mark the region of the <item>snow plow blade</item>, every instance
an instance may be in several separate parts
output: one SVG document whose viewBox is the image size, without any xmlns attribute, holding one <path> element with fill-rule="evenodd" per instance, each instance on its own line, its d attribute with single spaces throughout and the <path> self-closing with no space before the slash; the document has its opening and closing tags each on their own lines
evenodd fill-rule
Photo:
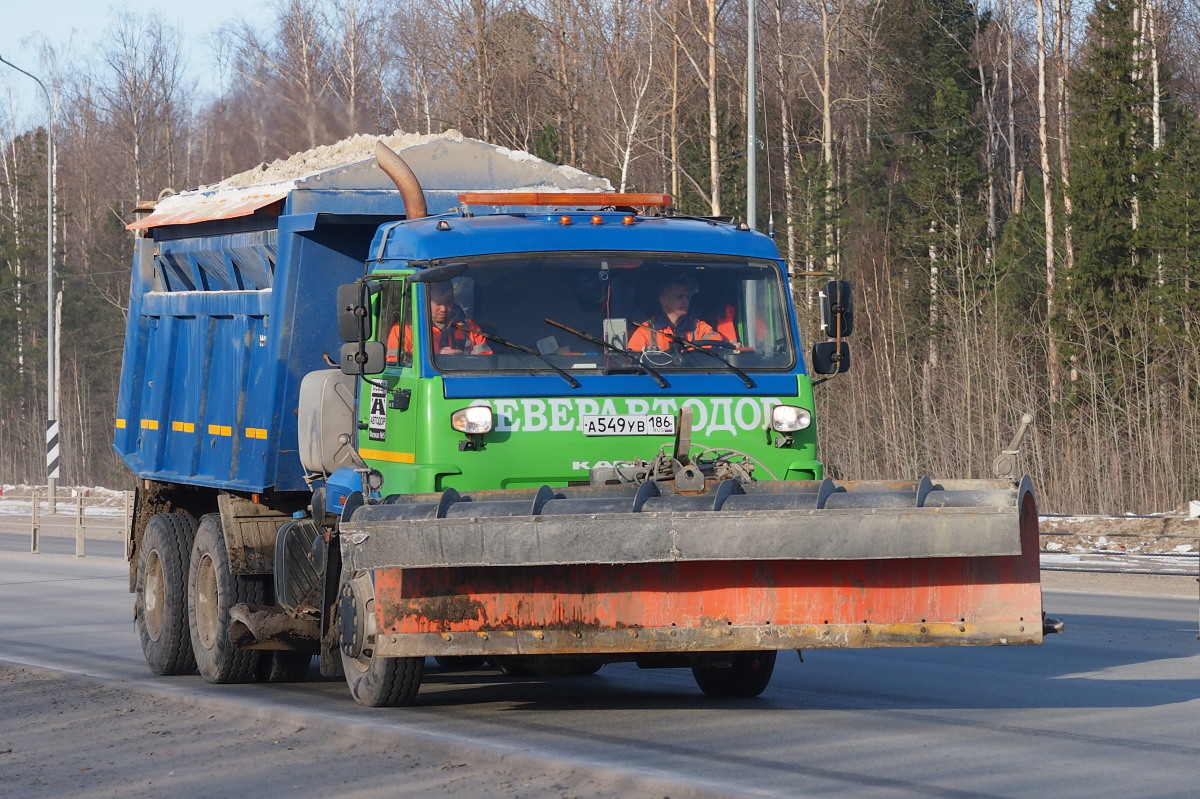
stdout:
<svg viewBox="0 0 1200 799">
<path fill-rule="evenodd" d="M 1028 477 L 1019 482 L 971 480 L 892 482 L 773 482 L 709 481 L 702 492 L 675 492 L 671 483 L 614 486 L 400 496 L 370 506 L 352 496 L 342 517 L 341 538 L 344 569 L 374 574 L 378 655 L 619 654 L 851 647 L 1040 643 L 1042 635 L 1036 500 Z"/>
</svg>

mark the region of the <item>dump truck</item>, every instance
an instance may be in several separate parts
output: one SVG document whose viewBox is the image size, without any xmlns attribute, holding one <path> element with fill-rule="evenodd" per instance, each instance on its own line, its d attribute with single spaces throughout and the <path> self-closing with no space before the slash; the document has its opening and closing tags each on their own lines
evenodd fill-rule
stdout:
<svg viewBox="0 0 1200 799">
<path fill-rule="evenodd" d="M 1006 450 L 997 479 L 832 480 L 818 457 L 813 387 L 848 370 L 854 315 L 850 285 L 832 279 L 820 293 L 820 337 L 805 360 L 788 272 L 771 238 L 731 220 L 674 214 L 666 195 L 617 193 L 603 179 L 466 138 L 437 136 L 379 146 L 362 158 L 271 181 L 270 176 L 162 197 L 132 223 L 135 247 L 114 446 L 138 480 L 128 544 L 135 624 L 149 669 L 161 675 L 198 673 L 211 683 L 298 679 L 318 660 L 321 675 L 344 675 L 353 699 L 372 707 L 416 702 L 428 657 L 445 666 L 490 664 L 512 674 L 587 675 L 612 662 L 690 670 L 706 695 L 752 697 L 766 689 L 779 651 L 827 648 L 1038 644 L 1043 636 L 1035 489 L 1015 468 L 1017 443 Z"/>
</svg>

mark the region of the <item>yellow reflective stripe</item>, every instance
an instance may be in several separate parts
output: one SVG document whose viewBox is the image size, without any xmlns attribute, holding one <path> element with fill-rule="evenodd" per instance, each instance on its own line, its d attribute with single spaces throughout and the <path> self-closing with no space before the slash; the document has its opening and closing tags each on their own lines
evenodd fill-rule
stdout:
<svg viewBox="0 0 1200 799">
<path fill-rule="evenodd" d="M 141 419 L 141 428 L 151 430 L 157 430 L 159 426 L 158 421 L 153 419 Z"/>
<path fill-rule="evenodd" d="M 232 428 L 229 426 L 214 425 L 210 424 L 207 428 L 208 434 L 212 435 L 227 436 L 232 436 Z"/>
<path fill-rule="evenodd" d="M 389 462 L 410 464 L 415 463 L 415 453 L 396 452 L 363 448 L 359 450 L 363 458 L 367 459 L 380 460 Z"/>
<path fill-rule="evenodd" d="M 126 429 L 126 420 L 122 418 L 115 419 L 115 427 L 118 429 Z"/>
<path fill-rule="evenodd" d="M 172 421 L 172 430 L 178 432 L 193 433 L 195 427 L 193 422 Z"/>
<path fill-rule="evenodd" d="M 258 428 L 245 428 L 245 437 L 252 439 L 260 439 L 265 440 L 267 437 L 267 430 Z"/>
</svg>

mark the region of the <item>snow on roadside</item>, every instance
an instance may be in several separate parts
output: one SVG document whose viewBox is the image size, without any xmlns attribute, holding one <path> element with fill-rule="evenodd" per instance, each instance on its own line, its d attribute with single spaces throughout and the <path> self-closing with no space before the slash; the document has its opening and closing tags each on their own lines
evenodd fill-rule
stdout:
<svg viewBox="0 0 1200 799">
<path fill-rule="evenodd" d="M 1052 552 L 1041 552 L 1040 563 L 1042 569 L 1081 571 L 1093 570 L 1102 571 L 1119 571 L 1123 573 L 1172 574 L 1195 576 L 1200 568 L 1200 556 L 1192 555 L 1136 555 L 1107 552 L 1074 553 Z"/>
<path fill-rule="evenodd" d="M 107 517 L 121 517 L 125 512 L 125 491 L 100 487 L 77 487 L 59 486 L 57 492 L 57 512 L 61 515 L 73 515 L 76 511 L 78 499 L 81 495 L 84 500 L 84 516 Z M 44 486 L 0 484 L 0 515 L 13 515 L 28 516 L 30 512 L 30 499 L 35 489 L 39 495 L 39 504 L 43 513 L 47 511 L 48 507 Z"/>
</svg>

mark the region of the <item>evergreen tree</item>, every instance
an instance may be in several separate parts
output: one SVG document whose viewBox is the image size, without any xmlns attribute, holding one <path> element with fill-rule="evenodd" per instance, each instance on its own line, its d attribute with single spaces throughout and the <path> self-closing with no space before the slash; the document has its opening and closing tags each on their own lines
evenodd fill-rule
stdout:
<svg viewBox="0 0 1200 799">
<path fill-rule="evenodd" d="M 1119 350 L 1118 343 L 1131 335 L 1133 300 L 1150 286 L 1153 267 L 1144 235 L 1146 202 L 1153 196 L 1153 156 L 1149 113 L 1152 96 L 1148 72 L 1139 66 L 1138 34 L 1133 21 L 1138 0 L 1098 0 L 1089 19 L 1088 45 L 1081 68 L 1075 73 L 1074 94 L 1077 109 L 1072 135 L 1072 189 L 1075 199 L 1073 218 L 1076 264 L 1062 285 L 1063 296 L 1058 304 L 1068 318 L 1057 320 L 1069 353 L 1077 358 L 1085 336 L 1094 336 L 1090 348 L 1103 373 L 1118 374 L 1122 371 L 1109 361 Z"/>
<path fill-rule="evenodd" d="M 1196 317 L 1200 310 L 1200 276 L 1195 265 L 1200 261 L 1200 132 L 1194 115 L 1180 111 L 1178 104 L 1170 103 L 1165 106 L 1171 111 L 1165 122 L 1168 135 L 1163 147 L 1154 153 L 1151 171 L 1153 176 L 1152 191 L 1143 204 L 1143 223 L 1139 237 L 1150 254 L 1147 265 L 1151 287 L 1147 293 L 1154 307 L 1152 318 L 1156 320 L 1155 337 L 1162 343 L 1172 342 L 1183 331 L 1195 332 Z"/>
<path fill-rule="evenodd" d="M 11 480 L 31 481 L 38 477 L 41 463 L 43 403 L 37 404 L 45 389 L 45 348 L 46 178 L 47 137 L 44 127 L 17 136 L 5 149 L 7 182 L 0 183 L 0 277 L 0 339 L 6 343 L 0 350 L 0 368 L 7 377 L 0 383 L 0 470 Z"/>
<path fill-rule="evenodd" d="M 979 87 L 971 56 L 977 29 L 986 27 L 986 18 L 977 24 L 972 4 L 963 0 L 883 0 L 879 36 L 893 83 L 890 114 L 880 126 L 901 134 L 882 141 L 871 166 L 863 176 L 868 185 L 859 189 L 860 200 L 885 210 L 887 228 L 894 232 L 890 243 L 895 261 L 901 266 L 910 306 L 907 316 L 915 332 L 928 333 L 928 325 L 937 320 L 946 293 L 959 290 L 975 266 L 977 246 L 985 231 L 981 197 L 984 175 L 980 157 L 982 133 L 974 123 Z"/>
<path fill-rule="evenodd" d="M 1196 118 L 1168 95 L 1157 98 L 1165 141 L 1155 148 L 1153 138 L 1154 85 L 1150 59 L 1135 24 L 1139 0 L 1100 0 L 1090 18 L 1089 47 L 1076 78 L 1075 95 L 1080 111 L 1075 120 L 1072 147 L 1074 190 L 1077 200 L 1074 218 L 1076 250 L 1075 269 L 1068 275 L 1061 304 L 1068 317 L 1057 321 L 1076 363 L 1084 351 L 1096 379 L 1074 391 L 1077 402 L 1088 391 L 1099 389 L 1107 396 L 1136 382 L 1144 386 L 1187 372 L 1167 354 L 1183 335 L 1195 334 L 1195 315 L 1200 306 L 1194 263 L 1200 251 L 1200 141 Z M 1171 84 L 1160 64 L 1159 85 Z M 1146 351 L 1153 351 L 1152 365 L 1146 367 Z"/>
</svg>

